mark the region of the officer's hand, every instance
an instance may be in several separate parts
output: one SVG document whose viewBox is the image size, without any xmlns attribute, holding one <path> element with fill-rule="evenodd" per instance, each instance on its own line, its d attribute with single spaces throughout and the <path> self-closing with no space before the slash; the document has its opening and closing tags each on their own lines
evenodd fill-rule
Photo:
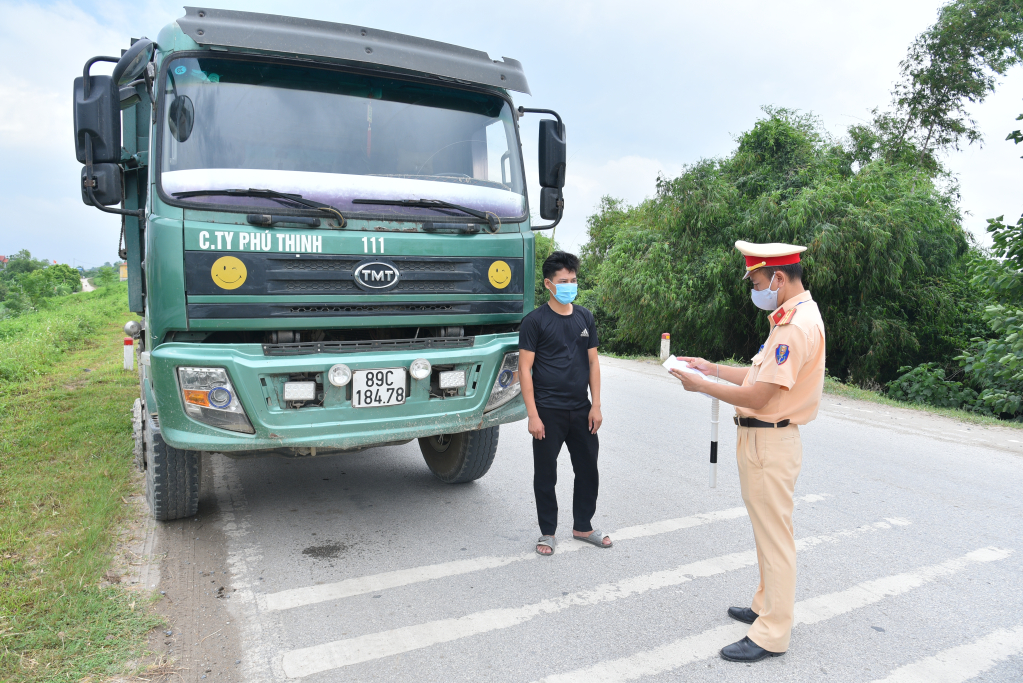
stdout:
<svg viewBox="0 0 1023 683">
<path fill-rule="evenodd" d="M 714 370 L 714 364 L 698 357 L 692 357 L 678 356 L 678 360 L 687 362 L 690 367 L 695 369 L 706 375 L 711 374 Z"/>
<path fill-rule="evenodd" d="M 544 438 L 545 434 L 544 426 L 541 420 L 538 416 L 530 416 L 528 419 L 528 424 L 527 428 L 530 434 L 536 439 L 541 440 Z"/>
<path fill-rule="evenodd" d="M 710 383 L 705 380 L 691 373 L 686 373 L 676 369 L 671 369 L 671 374 L 681 381 L 683 388 L 687 391 L 703 391 L 703 386 Z"/>
<path fill-rule="evenodd" d="M 599 406 L 593 405 L 590 410 L 588 415 L 589 423 L 589 427 L 592 434 L 596 434 L 602 423 L 602 415 Z"/>
</svg>

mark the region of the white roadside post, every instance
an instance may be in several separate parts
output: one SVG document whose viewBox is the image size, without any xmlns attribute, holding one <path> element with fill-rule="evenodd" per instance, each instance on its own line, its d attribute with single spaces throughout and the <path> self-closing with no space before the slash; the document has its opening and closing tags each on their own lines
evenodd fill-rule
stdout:
<svg viewBox="0 0 1023 683">
<path fill-rule="evenodd" d="M 130 337 L 124 337 L 124 369 L 129 371 L 134 369 L 134 354 L 133 339 Z"/>
<path fill-rule="evenodd" d="M 717 470 L 718 431 L 719 417 L 719 400 L 713 397 L 711 408 L 711 434 L 710 457 L 709 484 L 710 488 L 716 488 Z"/>
<path fill-rule="evenodd" d="M 696 374 L 712 382 L 719 384 L 731 384 L 717 376 L 705 375 L 700 371 L 690 367 L 679 358 L 671 357 L 668 348 L 670 337 L 669 333 L 663 333 L 662 338 L 661 356 L 662 364 L 670 373 L 674 370 Z M 711 437 L 709 483 L 710 488 L 716 488 L 717 472 L 718 432 L 720 405 L 719 399 L 712 397 L 705 393 L 701 393 L 711 399 Z"/>
</svg>

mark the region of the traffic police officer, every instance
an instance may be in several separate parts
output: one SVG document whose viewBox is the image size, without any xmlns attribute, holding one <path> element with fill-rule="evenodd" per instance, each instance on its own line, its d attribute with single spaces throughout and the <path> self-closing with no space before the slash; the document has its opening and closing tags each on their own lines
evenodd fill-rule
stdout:
<svg viewBox="0 0 1023 683">
<path fill-rule="evenodd" d="M 792 521 L 794 487 L 801 467 L 802 449 L 798 425 L 805 425 L 816 417 L 822 394 L 825 371 L 825 333 L 820 311 L 802 282 L 800 255 L 807 248 L 783 244 L 756 244 L 738 241 L 735 247 L 746 257 L 746 277 L 752 281 L 751 297 L 755 305 L 769 312 L 770 334 L 748 368 L 717 365 L 698 358 L 680 357 L 705 375 L 716 376 L 739 386 L 720 385 L 686 372 L 672 371 L 688 391 L 701 391 L 736 407 L 737 458 L 742 496 L 754 531 L 761 580 L 749 608 L 729 607 L 728 616 L 751 625 L 746 637 L 721 649 L 721 656 L 728 661 L 751 662 L 782 654 L 788 649 L 793 621 L 796 575 L 796 554 Z"/>
</svg>

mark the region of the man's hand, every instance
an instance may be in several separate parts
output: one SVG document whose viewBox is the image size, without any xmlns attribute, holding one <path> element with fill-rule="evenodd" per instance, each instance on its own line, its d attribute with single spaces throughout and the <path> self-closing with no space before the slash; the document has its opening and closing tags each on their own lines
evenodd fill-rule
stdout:
<svg viewBox="0 0 1023 683">
<path fill-rule="evenodd" d="M 676 369 L 672 369 L 670 373 L 682 382 L 685 391 L 696 392 L 704 391 L 705 387 L 712 383 L 691 373 L 686 373 Z M 690 366 L 700 369 L 691 363 Z"/>
<path fill-rule="evenodd" d="M 544 426 L 538 415 L 534 416 L 529 416 L 527 429 L 534 439 L 542 440 L 545 436 Z"/>
<path fill-rule="evenodd" d="M 593 405 L 590 410 L 588 417 L 591 434 L 596 434 L 602 423 L 602 415 L 598 405 Z"/>
<path fill-rule="evenodd" d="M 709 362 L 704 359 L 697 357 L 692 357 L 678 356 L 678 360 L 687 362 L 690 368 L 696 369 L 705 375 L 710 375 L 715 369 L 714 364 Z"/>
</svg>

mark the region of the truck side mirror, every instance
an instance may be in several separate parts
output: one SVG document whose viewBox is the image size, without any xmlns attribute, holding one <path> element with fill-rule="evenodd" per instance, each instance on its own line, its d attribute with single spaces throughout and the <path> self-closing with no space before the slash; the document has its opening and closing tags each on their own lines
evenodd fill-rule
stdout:
<svg viewBox="0 0 1023 683">
<path fill-rule="evenodd" d="M 81 188 L 83 201 L 86 205 L 95 206 L 89 198 L 87 188 L 92 187 L 93 196 L 99 204 L 106 206 L 118 204 L 122 201 L 122 172 L 120 166 L 115 163 L 93 164 L 91 180 L 88 174 L 88 167 L 83 167 L 81 174 L 82 181 Z"/>
<path fill-rule="evenodd" d="M 555 111 L 547 109 L 526 108 L 520 106 L 517 112 L 521 115 L 529 113 L 552 114 L 557 120 L 544 119 L 539 122 L 539 169 L 541 190 L 540 199 L 540 214 L 542 218 L 554 222 L 544 225 L 531 225 L 532 230 L 544 230 L 556 228 L 563 216 L 564 204 L 562 189 L 565 184 L 566 153 L 565 126 L 560 116 Z"/>
<path fill-rule="evenodd" d="M 541 188 L 540 201 L 540 213 L 542 219 L 549 220 L 555 220 L 560 218 L 564 203 L 561 188 L 547 187 Z"/>
<path fill-rule="evenodd" d="M 563 124 L 556 120 L 546 119 L 539 122 L 539 163 L 540 185 L 545 188 L 563 188 L 565 184 L 566 152 L 565 132 Z"/>
<path fill-rule="evenodd" d="M 76 157 L 80 163 L 86 163 L 86 140 L 91 138 L 92 163 L 104 163 L 119 162 L 121 154 L 121 127 L 120 94 L 116 83 L 111 76 L 89 76 L 88 89 L 83 76 L 74 80 L 74 118 Z"/>
<path fill-rule="evenodd" d="M 143 38 L 136 41 L 120 58 L 114 68 L 111 77 L 119 87 L 127 85 L 142 75 L 153 56 L 155 45 L 151 40 Z"/>
</svg>

